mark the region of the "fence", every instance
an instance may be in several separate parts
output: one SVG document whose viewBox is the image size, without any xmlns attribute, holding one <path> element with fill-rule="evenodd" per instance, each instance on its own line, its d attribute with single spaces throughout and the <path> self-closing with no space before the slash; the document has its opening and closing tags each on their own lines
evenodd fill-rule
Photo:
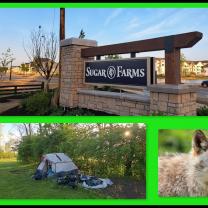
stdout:
<svg viewBox="0 0 208 208">
<path fill-rule="evenodd" d="M 32 92 L 42 90 L 44 89 L 44 82 L 40 83 L 42 84 L 35 84 L 19 85 L 12 85 L 0 86 L 0 95 L 14 95 L 24 93 Z"/>
</svg>

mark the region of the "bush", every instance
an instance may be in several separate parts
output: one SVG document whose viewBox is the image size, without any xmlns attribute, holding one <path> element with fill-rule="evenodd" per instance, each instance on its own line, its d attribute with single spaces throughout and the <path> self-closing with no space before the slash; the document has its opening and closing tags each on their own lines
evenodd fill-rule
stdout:
<svg viewBox="0 0 208 208">
<path fill-rule="evenodd" d="M 52 107 L 50 110 L 50 116 L 60 116 L 64 115 L 65 112 L 63 108 L 56 107 Z"/>
<path fill-rule="evenodd" d="M 86 127 L 81 127 L 76 124 L 65 124 L 55 128 L 46 128 L 47 130 L 38 135 L 27 136 L 23 137 L 19 145 L 18 152 L 18 159 L 23 162 L 27 163 L 40 161 L 41 155 L 53 152 L 63 152 L 70 156 L 74 162 L 83 173 L 91 175 L 99 175 L 100 177 L 119 176 L 132 176 L 141 179 L 145 179 L 146 168 L 145 167 L 146 161 L 145 157 L 146 153 L 146 145 L 145 128 L 142 128 L 135 124 L 131 127 L 127 127 L 131 133 L 131 137 L 127 139 L 123 134 L 127 130 L 125 126 L 107 126 L 103 127 L 96 133 L 94 132 L 94 128 Z"/>
<path fill-rule="evenodd" d="M 164 116 L 166 114 L 164 112 L 158 111 L 157 112 L 153 112 L 152 115 L 153 116 Z"/>
<path fill-rule="evenodd" d="M 22 105 L 23 109 L 27 112 L 32 115 L 45 115 L 49 112 L 50 108 L 52 93 L 39 92 L 37 93 L 36 93 L 31 96 L 30 96 L 23 100 Z"/>
<path fill-rule="evenodd" d="M 66 115 L 71 116 L 94 116 L 95 114 L 90 111 L 86 109 L 79 108 L 75 108 L 73 109 L 72 109 L 67 112 L 66 111 Z"/>
<path fill-rule="evenodd" d="M 208 116 L 208 106 L 204 106 L 199 108 L 197 110 L 197 116 Z"/>
</svg>

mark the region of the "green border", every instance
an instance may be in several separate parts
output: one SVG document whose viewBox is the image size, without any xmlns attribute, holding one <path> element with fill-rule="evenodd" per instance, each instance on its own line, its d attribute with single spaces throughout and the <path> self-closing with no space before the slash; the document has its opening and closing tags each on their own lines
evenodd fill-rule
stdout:
<svg viewBox="0 0 208 208">
<path fill-rule="evenodd" d="M 208 3 L 60 3 L 56 2 L 58 3 L 0 3 L 0 8 L 58 8 L 62 7 L 69 8 L 206 8 L 208 7 Z"/>
<path fill-rule="evenodd" d="M 21 122 L 30 123 L 97 123 L 145 123 L 147 128 L 147 173 L 146 179 L 147 181 L 147 190 L 146 199 L 111 199 L 99 200 L 95 199 L 71 200 L 61 200 L 33 199 L 35 200 L 29 199 L 21 200 L 17 199 L 13 200 L 0 200 L 0 205 L 99 205 L 103 204 L 108 205 L 176 205 L 204 205 L 208 203 L 207 198 L 159 198 L 157 190 L 158 190 L 158 184 L 157 180 L 158 176 L 158 130 L 161 129 L 207 129 L 208 117 L 203 117 L 185 116 L 187 117 L 179 116 L 114 116 L 99 116 L 95 117 L 87 116 L 76 116 L 62 117 L 58 116 L 46 117 L 41 116 L 23 117 L 18 117 L 0 116 L 0 123 L 23 123 Z"/>
</svg>

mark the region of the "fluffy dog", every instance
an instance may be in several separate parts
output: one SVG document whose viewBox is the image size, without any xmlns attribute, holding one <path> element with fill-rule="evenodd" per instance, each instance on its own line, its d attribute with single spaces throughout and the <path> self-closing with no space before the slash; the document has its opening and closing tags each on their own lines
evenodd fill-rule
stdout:
<svg viewBox="0 0 208 208">
<path fill-rule="evenodd" d="M 178 196 L 208 196 L 208 141 L 204 133 L 200 130 L 196 130 L 193 137 L 192 142 L 192 148 L 189 154 L 182 154 L 168 155 L 159 157 L 159 196 L 167 196 L 171 197 Z"/>
</svg>

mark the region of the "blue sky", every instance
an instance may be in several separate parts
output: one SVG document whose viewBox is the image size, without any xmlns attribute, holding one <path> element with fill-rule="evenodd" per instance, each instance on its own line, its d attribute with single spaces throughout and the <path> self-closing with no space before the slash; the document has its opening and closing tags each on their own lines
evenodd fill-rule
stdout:
<svg viewBox="0 0 208 208">
<path fill-rule="evenodd" d="M 110 44 L 144 39 L 194 31 L 199 31 L 203 33 L 203 39 L 191 49 L 185 49 L 182 51 L 189 60 L 203 60 L 208 59 L 207 47 L 208 45 L 208 26 L 207 21 L 208 13 L 208 9 L 173 9 L 175 8 L 163 9 L 124 8 L 108 9 L 73 9 L 66 9 L 66 38 L 78 36 L 81 29 L 85 31 L 87 39 L 93 39 L 98 41 L 98 45 Z M 0 54 L 9 47 L 11 48 L 16 58 L 15 64 L 19 64 L 28 60 L 23 48 L 23 42 L 27 43 L 31 31 L 40 25 L 47 31 L 55 31 L 58 37 L 59 27 L 59 9 L 49 9 L 45 8 L 41 9 L 2 9 L 0 11 Z M 162 52 L 155 52 L 153 53 L 142 53 L 141 56 L 150 56 L 163 57 L 164 53 Z"/>
</svg>

